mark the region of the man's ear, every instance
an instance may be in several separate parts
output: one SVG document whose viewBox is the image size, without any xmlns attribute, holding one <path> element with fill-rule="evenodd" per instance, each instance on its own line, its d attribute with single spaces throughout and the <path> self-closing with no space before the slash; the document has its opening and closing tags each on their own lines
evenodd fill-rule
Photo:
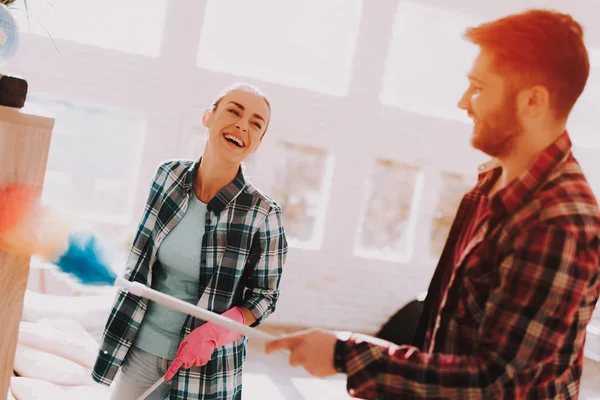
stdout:
<svg viewBox="0 0 600 400">
<path fill-rule="evenodd" d="M 209 109 L 205 109 L 203 112 L 202 119 L 202 125 L 206 128 L 208 128 L 213 114 L 213 111 Z"/>
<path fill-rule="evenodd" d="M 525 91 L 521 91 L 521 97 L 522 109 L 527 116 L 535 116 L 540 114 L 543 110 L 548 108 L 550 104 L 550 94 L 547 88 L 543 86 L 539 85 L 531 88 Z"/>
</svg>

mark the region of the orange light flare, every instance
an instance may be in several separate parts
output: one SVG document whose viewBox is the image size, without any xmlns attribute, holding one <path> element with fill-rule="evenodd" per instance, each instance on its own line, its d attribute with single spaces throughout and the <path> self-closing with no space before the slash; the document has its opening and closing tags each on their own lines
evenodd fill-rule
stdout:
<svg viewBox="0 0 600 400">
<path fill-rule="evenodd" d="M 0 188 L 0 248 L 6 252 L 26 256 L 39 255 L 48 260 L 52 260 L 64 251 L 68 238 L 68 225 L 64 218 L 49 208 L 40 204 L 41 189 L 27 185 L 11 184 Z"/>
</svg>

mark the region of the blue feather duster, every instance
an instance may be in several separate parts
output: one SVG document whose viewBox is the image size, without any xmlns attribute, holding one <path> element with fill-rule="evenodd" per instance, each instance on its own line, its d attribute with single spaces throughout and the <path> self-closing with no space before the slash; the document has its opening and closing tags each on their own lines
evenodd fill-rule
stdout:
<svg viewBox="0 0 600 400">
<path fill-rule="evenodd" d="M 81 233 L 71 233 L 69 237 L 68 247 L 66 251 L 61 255 L 54 262 L 62 271 L 71 275 L 78 279 L 82 283 L 88 285 L 114 285 L 117 275 L 110 267 L 107 258 L 96 237 L 92 235 Z"/>
</svg>

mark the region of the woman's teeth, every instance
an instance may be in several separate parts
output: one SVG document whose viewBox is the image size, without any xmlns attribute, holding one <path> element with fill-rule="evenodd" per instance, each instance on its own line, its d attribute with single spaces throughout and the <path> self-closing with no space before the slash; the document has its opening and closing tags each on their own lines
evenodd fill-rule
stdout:
<svg viewBox="0 0 600 400">
<path fill-rule="evenodd" d="M 239 147 L 244 147 L 244 145 L 243 141 L 235 136 L 230 134 L 226 134 L 224 137 L 229 141 L 233 143 Z"/>
</svg>

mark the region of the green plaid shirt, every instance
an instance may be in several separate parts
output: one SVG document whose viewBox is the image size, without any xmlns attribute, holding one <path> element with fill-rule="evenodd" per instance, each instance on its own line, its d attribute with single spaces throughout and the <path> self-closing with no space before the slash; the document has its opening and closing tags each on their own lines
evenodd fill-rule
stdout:
<svg viewBox="0 0 600 400">
<path fill-rule="evenodd" d="M 236 178 L 208 203 L 199 269 L 199 306 L 221 314 L 235 305 L 248 308 L 256 318 L 255 326 L 273 312 L 279 295 L 278 287 L 287 253 L 287 243 L 281 219 L 281 208 L 271 199 L 256 189 L 250 182 L 245 181 L 241 168 Z M 157 259 L 156 255 L 161 242 L 183 217 L 187 209 L 199 161 L 167 161 L 160 166 L 153 181 L 144 212 L 127 262 L 125 278 L 150 286 L 152 279 L 152 267 Z M 171 399 L 185 400 L 200 399 L 241 399 L 241 377 L 242 365 L 245 360 L 247 338 L 243 338 L 215 350 L 211 360 L 203 367 L 182 368 L 172 381 Z M 133 342 L 147 307 L 147 300 L 120 290 L 106 325 L 97 360 L 92 375 L 97 382 L 110 385 Z M 205 322 L 189 316 L 181 330 L 181 339 Z"/>
</svg>

